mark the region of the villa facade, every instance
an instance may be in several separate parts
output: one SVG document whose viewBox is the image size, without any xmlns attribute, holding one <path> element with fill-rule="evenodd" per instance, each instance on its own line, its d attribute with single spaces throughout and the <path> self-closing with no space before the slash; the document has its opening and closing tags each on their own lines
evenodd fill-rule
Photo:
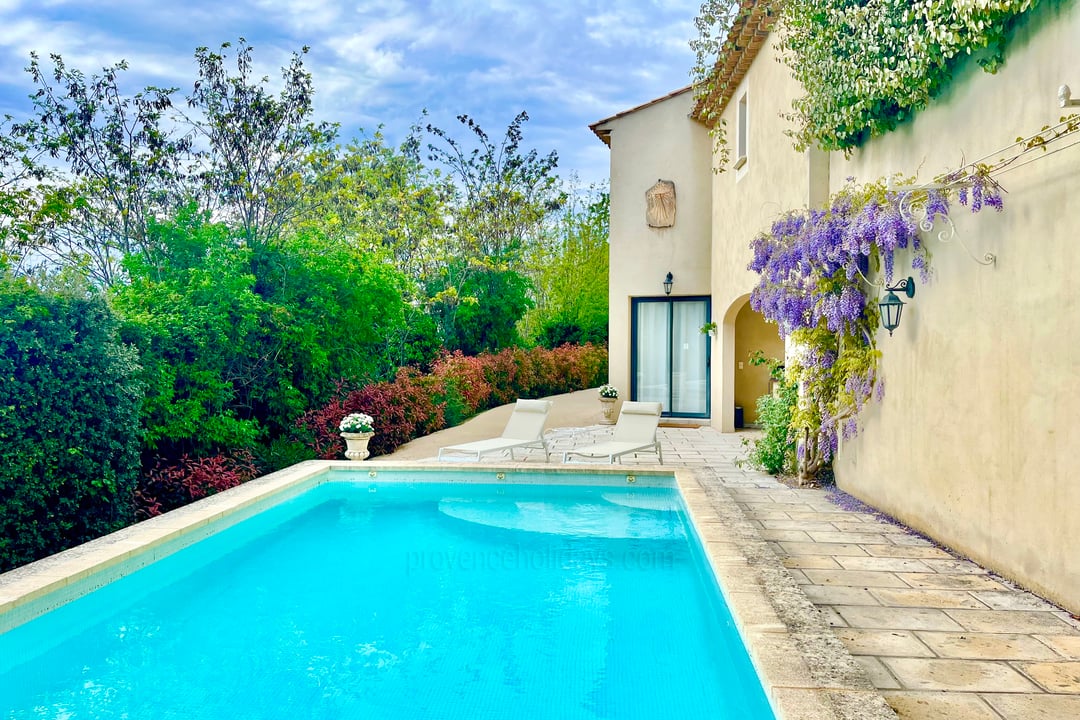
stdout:
<svg viewBox="0 0 1080 720">
<path fill-rule="evenodd" d="M 695 118 L 694 94 L 688 87 L 590 126 L 611 150 L 610 321 L 610 379 L 632 400 L 661 400 L 667 415 L 733 432 L 740 420 L 753 423 L 755 399 L 769 391 L 768 370 L 748 364 L 751 351 L 782 358 L 786 348 L 776 329 L 748 306 L 757 276 L 748 270 L 750 240 L 786 210 L 820 207 L 852 177 L 857 184 L 902 175 L 922 183 L 980 157 L 993 161 L 1009 146 L 1080 108 L 1061 108 L 1057 88 L 1070 83 L 1080 96 L 1080 3 L 1042 3 L 1016 31 L 1004 67 L 991 76 L 969 61 L 942 96 L 891 133 L 869 141 L 850 154 L 794 151 L 785 114 L 802 90 L 778 59 L 778 35 L 767 12 L 751 12 L 732 29 L 747 40 L 728 62 L 728 92 L 720 100 L 731 160 L 720 169 L 707 128 Z M 842 443 L 834 465 L 838 486 L 968 557 L 1077 613 L 1080 609 L 1080 562 L 1073 551 L 1080 543 L 1080 481 L 1075 476 L 1080 440 L 1080 277 L 1075 267 L 1080 229 L 1080 148 L 1070 136 L 1002 173 L 1005 212 L 972 214 L 955 203 L 951 213 L 957 236 L 940 243 L 938 227 L 925 235 L 934 274 L 907 304 L 899 329 L 878 335 L 885 397 L 863 409 L 858 437 Z M 673 223 L 655 223 L 658 180 L 674 184 Z M 898 274 L 909 274 L 901 255 Z"/>
</svg>

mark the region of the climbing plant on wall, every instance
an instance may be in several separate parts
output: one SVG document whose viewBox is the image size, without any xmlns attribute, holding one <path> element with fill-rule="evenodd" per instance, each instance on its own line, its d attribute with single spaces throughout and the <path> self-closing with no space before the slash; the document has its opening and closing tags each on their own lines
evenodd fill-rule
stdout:
<svg viewBox="0 0 1080 720">
<path fill-rule="evenodd" d="M 960 199 L 974 211 L 989 207 L 1001 210 L 1001 187 L 981 169 L 966 170 L 958 184 L 915 191 L 919 213 L 913 214 L 901 206 L 912 203 L 910 192 L 890 189 L 884 181 L 862 186 L 849 184 L 835 195 L 825 210 L 794 210 L 777 219 L 769 230 L 758 235 L 750 245 L 754 256 L 748 268 L 761 276 L 751 295 L 751 307 L 778 324 L 783 335 L 792 339 L 797 350 L 788 362 L 788 381 L 799 383 L 802 392 L 790 424 L 797 435 L 800 476 L 812 477 L 831 460 L 841 437 L 850 438 L 858 432 L 857 415 L 873 395 L 880 397 L 884 389 L 878 370 L 879 353 L 875 340 L 880 321 L 876 286 L 867 277 L 876 273 L 890 283 L 896 271 L 896 256 L 899 251 L 910 250 L 912 264 L 925 283 L 929 277 L 929 254 L 919 235 L 920 228 L 948 216 L 950 198 Z"/>
<path fill-rule="evenodd" d="M 730 55 L 739 50 L 729 31 L 735 23 L 746 18 L 749 14 L 752 3 L 729 0 L 704 0 L 694 21 L 698 36 L 690 40 L 691 49 L 695 52 L 695 64 L 691 71 L 695 93 L 695 116 L 709 126 L 714 143 L 714 165 L 718 172 L 724 170 L 729 159 L 729 153 L 726 142 L 726 124 L 721 117 L 722 108 L 717 106 L 718 98 L 724 96 L 729 80 L 721 75 L 721 71 Z"/>
<path fill-rule="evenodd" d="M 949 84 L 961 58 L 972 56 L 987 72 L 995 72 L 1004 62 L 1006 43 L 1021 16 L 1036 6 L 1041 0 L 980 0 L 976 2 L 949 2 L 942 0 L 784 0 L 704 0 L 695 21 L 698 36 L 689 43 L 696 54 L 692 74 L 698 105 L 694 114 L 713 128 L 718 169 L 722 169 L 728 159 L 721 105 L 730 94 L 724 69 L 733 53 L 745 51 L 732 35 L 753 12 L 778 17 L 782 58 L 807 93 L 793 101 L 793 133 L 798 150 L 815 145 L 827 150 L 849 150 L 870 137 L 882 135 L 924 107 Z M 772 19 L 765 26 L 774 27 Z"/>
<path fill-rule="evenodd" d="M 930 280 L 930 257 L 919 233 L 937 230 L 936 221 L 948 227 L 936 236 L 944 240 L 956 234 L 948 213 L 954 200 L 974 213 L 990 208 L 1002 212 L 1004 190 L 997 177 L 1080 144 L 1080 114 L 1073 113 L 987 156 L 936 177 L 932 183 L 907 187 L 900 178 L 860 186 L 850 182 L 832 197 L 826 209 L 788 211 L 751 242 L 753 258 L 748 267 L 760 276 L 751 296 L 751 306 L 780 327 L 781 333 L 793 340 L 796 351 L 787 361 L 787 382 L 800 384 L 800 395 L 790 426 L 798 438 L 799 475 L 810 478 L 829 462 L 842 437 L 852 438 L 858 431 L 857 416 L 871 397 L 883 395 L 884 385 L 878 369 L 880 354 L 875 345 L 879 321 L 877 285 L 867 277 L 877 275 L 890 284 L 897 271 L 897 252 L 908 251 L 911 265 L 924 283 Z M 971 256 L 983 265 L 994 261 L 993 255 Z"/>
<path fill-rule="evenodd" d="M 793 101 L 796 146 L 801 149 L 816 144 L 827 150 L 847 150 L 872 137 L 886 133 L 915 112 L 922 109 L 949 84 L 960 58 L 971 55 L 991 74 L 1003 65 L 1006 43 L 1018 18 L 1040 0 L 981 0 L 977 2 L 945 2 L 941 0 L 873 0 L 857 3 L 840 0 L 788 0 L 782 7 L 782 57 L 807 94 Z"/>
</svg>

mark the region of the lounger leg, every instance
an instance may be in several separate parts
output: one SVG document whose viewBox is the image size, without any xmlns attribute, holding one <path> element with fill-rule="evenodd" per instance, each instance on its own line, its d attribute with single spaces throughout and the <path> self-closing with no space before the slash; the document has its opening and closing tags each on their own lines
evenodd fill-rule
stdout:
<svg viewBox="0 0 1080 720">
<path fill-rule="evenodd" d="M 658 442 L 657 445 L 657 453 L 659 457 L 659 464 L 663 464 L 662 446 Z"/>
</svg>

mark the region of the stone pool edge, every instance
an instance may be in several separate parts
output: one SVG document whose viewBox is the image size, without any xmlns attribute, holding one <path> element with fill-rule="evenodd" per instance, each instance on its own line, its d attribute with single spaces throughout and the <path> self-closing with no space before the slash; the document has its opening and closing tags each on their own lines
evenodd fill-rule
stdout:
<svg viewBox="0 0 1080 720">
<path fill-rule="evenodd" d="M 706 469 L 679 468 L 674 472 L 698 538 L 778 720 L 897 720 L 897 716 L 789 573 L 725 489 L 714 483 L 704 482 L 710 471 Z"/>
<path fill-rule="evenodd" d="M 9 571 L 0 575 L 0 634 L 16 627 L 136 570 L 182 549 L 324 481 L 329 472 L 325 462 L 309 461 L 264 476 L 175 510 L 134 524 L 88 542 Z"/>
</svg>

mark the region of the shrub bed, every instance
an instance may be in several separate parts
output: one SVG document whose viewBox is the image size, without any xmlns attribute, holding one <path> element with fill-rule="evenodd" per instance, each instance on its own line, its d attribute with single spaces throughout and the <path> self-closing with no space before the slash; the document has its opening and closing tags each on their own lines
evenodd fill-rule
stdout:
<svg viewBox="0 0 1080 720">
<path fill-rule="evenodd" d="M 251 454 L 241 450 L 232 456 L 221 454 L 196 459 L 185 455 L 175 462 L 160 461 L 152 470 L 140 479 L 135 494 L 135 512 L 137 520 L 144 520 L 236 486 L 256 477 L 259 473 Z"/>
<path fill-rule="evenodd" d="M 467 357 L 457 353 L 447 355 L 435 362 L 431 374 L 423 375 L 412 369 L 402 369 L 393 382 L 374 383 L 352 391 L 343 390 L 332 401 L 301 416 L 297 422 L 298 434 L 317 456 L 324 459 L 341 458 L 345 447 L 337 429 L 341 419 L 351 412 L 364 412 L 374 417 L 376 434 L 368 444 L 373 456 L 390 453 L 408 441 L 457 424 L 480 411 L 511 402 L 520 397 L 539 397 L 582 389 L 600 384 L 607 375 L 607 352 L 605 347 L 587 344 L 582 346 L 564 346 L 554 349 L 536 348 L 529 350 L 513 348 L 496 353 Z"/>
</svg>

